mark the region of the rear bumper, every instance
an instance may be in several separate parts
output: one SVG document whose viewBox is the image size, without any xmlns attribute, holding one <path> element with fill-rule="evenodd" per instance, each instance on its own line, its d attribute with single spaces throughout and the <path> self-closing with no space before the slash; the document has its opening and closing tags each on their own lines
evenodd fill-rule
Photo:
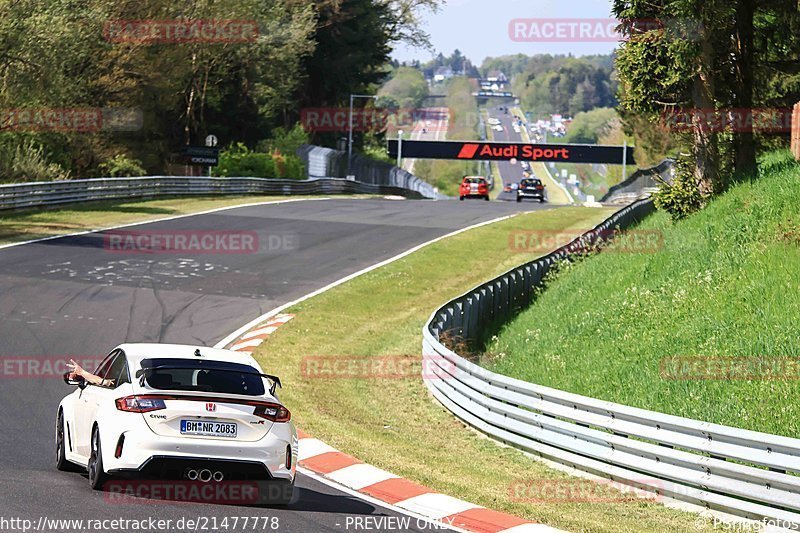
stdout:
<svg viewBox="0 0 800 533">
<path fill-rule="evenodd" d="M 276 423 L 262 439 L 251 442 L 210 438 L 163 437 L 143 428 L 125 431 L 122 452 L 119 458 L 114 457 L 119 435 L 111 435 L 112 439 L 103 441 L 103 459 L 106 470 L 111 474 L 171 479 L 183 479 L 188 469 L 199 467 L 222 471 L 226 479 L 269 480 L 279 480 L 292 481 L 295 477 L 298 447 L 296 432 L 291 423 Z M 287 447 L 292 461 L 287 466 Z"/>
<path fill-rule="evenodd" d="M 290 502 L 294 495 L 294 478 L 274 478 L 263 463 L 228 459 L 222 460 L 168 456 L 153 456 L 137 469 L 119 469 L 110 471 L 114 478 L 105 483 L 104 489 L 107 493 L 106 500 L 112 503 L 130 503 L 129 497 L 211 504 L 236 505 L 284 505 Z"/>
<path fill-rule="evenodd" d="M 219 471 L 225 473 L 225 480 L 273 480 L 272 475 L 264 463 L 230 459 L 215 459 L 196 457 L 174 456 L 152 456 L 137 468 L 119 468 L 108 472 L 123 477 L 131 477 L 151 479 L 187 479 L 187 471 L 207 469 L 213 472 Z"/>
<path fill-rule="evenodd" d="M 542 191 L 518 191 L 517 193 L 519 197 L 526 198 L 544 198 L 544 192 Z"/>
</svg>

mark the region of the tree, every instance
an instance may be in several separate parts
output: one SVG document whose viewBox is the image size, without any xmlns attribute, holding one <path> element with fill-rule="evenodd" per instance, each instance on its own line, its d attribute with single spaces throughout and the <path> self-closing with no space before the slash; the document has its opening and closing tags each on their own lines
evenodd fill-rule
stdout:
<svg viewBox="0 0 800 533">
<path fill-rule="evenodd" d="M 788 0 L 669 0 L 614 0 L 613 13 L 622 20 L 621 29 L 627 40 L 621 47 L 617 59 L 620 81 L 621 104 L 626 113 L 641 114 L 653 121 L 678 116 L 689 120 L 678 123 L 687 127 L 676 135 L 683 147 L 682 154 L 691 162 L 679 168 L 691 170 L 693 176 L 681 178 L 682 187 L 695 186 L 699 196 L 705 199 L 726 189 L 735 173 L 745 175 L 752 172 L 759 144 L 769 144 L 775 133 L 758 131 L 744 124 L 725 123 L 733 113 L 752 121 L 752 108 L 786 105 L 800 95 L 796 59 L 800 53 L 800 45 L 797 30 L 800 25 L 800 16 L 795 3 Z M 661 27 L 642 28 L 639 20 L 662 21 Z"/>
<path fill-rule="evenodd" d="M 593 144 L 598 143 L 600 139 L 618 119 L 616 111 L 612 108 L 598 108 L 585 112 L 580 112 L 575 116 L 564 140 L 568 143 L 578 143 Z"/>
<path fill-rule="evenodd" d="M 378 95 L 382 100 L 389 99 L 394 102 L 396 107 L 409 108 L 421 107 L 424 99 L 428 96 L 428 86 L 421 72 L 418 70 L 408 67 L 401 67 L 393 71 L 392 78 L 378 91 Z"/>
</svg>

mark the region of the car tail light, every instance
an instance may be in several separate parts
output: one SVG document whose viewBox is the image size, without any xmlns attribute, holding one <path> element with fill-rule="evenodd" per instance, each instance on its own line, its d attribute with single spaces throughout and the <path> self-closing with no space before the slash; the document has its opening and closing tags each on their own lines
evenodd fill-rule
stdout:
<svg viewBox="0 0 800 533">
<path fill-rule="evenodd" d="M 291 469 L 292 465 L 292 452 L 291 447 L 287 445 L 286 450 L 285 466 L 287 469 Z"/>
<path fill-rule="evenodd" d="M 120 398 L 116 400 L 116 406 L 118 410 L 128 412 L 144 413 L 167 408 L 165 406 L 164 397 L 156 396 L 141 395 L 137 396 L 131 396 Z"/>
<path fill-rule="evenodd" d="M 288 409 L 279 404 L 267 403 L 254 403 L 255 407 L 254 415 L 274 422 L 287 422 L 291 419 L 291 415 Z"/>
</svg>

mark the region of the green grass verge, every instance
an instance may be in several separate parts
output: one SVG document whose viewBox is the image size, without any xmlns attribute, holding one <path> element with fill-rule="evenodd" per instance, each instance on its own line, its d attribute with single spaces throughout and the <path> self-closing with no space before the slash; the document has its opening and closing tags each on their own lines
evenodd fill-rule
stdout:
<svg viewBox="0 0 800 533">
<path fill-rule="evenodd" d="M 402 364 L 420 361 L 422 326 L 434 309 L 470 288 L 534 257 L 511 251 L 508 237 L 514 230 L 555 230 L 591 227 L 612 212 L 608 209 L 567 208 L 531 213 L 465 232 L 431 245 L 396 262 L 359 277 L 288 310 L 297 315 L 254 352 L 267 371 L 280 375 L 285 385 L 280 396 L 291 409 L 298 427 L 359 459 L 452 496 L 573 531 L 685 531 L 693 527 L 693 516 L 617 493 L 619 500 L 605 503 L 527 503 L 513 500 L 509 489 L 516 483 L 530 482 L 538 486 L 547 480 L 575 480 L 549 468 L 516 450 L 502 447 L 466 428 L 430 396 L 421 379 L 418 367 L 403 379 L 384 379 L 359 372 L 352 378 L 322 378 L 307 369 L 324 363 L 324 357 L 369 358 Z"/>
<path fill-rule="evenodd" d="M 798 358 L 783 376 L 783 370 L 758 372 L 756 364 L 787 364 L 783 358 L 800 356 L 800 268 L 800 167 L 787 152 L 772 153 L 762 161 L 759 179 L 737 185 L 704 210 L 675 224 L 663 212 L 649 218 L 637 229 L 657 231 L 663 235 L 663 247 L 655 253 L 604 252 L 572 266 L 565 275 L 557 276 L 533 305 L 504 328 L 486 350 L 494 355 L 489 364 L 497 372 L 556 388 L 629 405 L 722 424 L 800 438 L 800 376 Z M 661 365 L 675 357 L 746 358 L 753 365 L 735 370 L 736 379 L 675 379 L 671 364 L 662 375 Z"/>
<path fill-rule="evenodd" d="M 258 202 L 286 200 L 291 198 L 284 196 L 218 196 L 214 197 L 167 198 L 169 199 L 128 201 L 122 200 L 90 202 L 82 204 L 71 204 L 52 209 L 34 209 L 0 213 L 0 244 L 4 244 L 46 237 L 152 220 L 220 208 Z"/>
</svg>

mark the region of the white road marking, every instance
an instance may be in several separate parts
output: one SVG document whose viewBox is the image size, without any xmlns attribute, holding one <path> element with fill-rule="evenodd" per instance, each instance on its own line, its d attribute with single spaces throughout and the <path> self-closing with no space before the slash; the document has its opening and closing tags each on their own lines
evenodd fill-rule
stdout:
<svg viewBox="0 0 800 533">
<path fill-rule="evenodd" d="M 472 509 L 480 507 L 480 506 L 439 493 L 427 493 L 398 502 L 396 505 L 401 508 L 435 519 L 440 519 L 445 517 Z"/>
<path fill-rule="evenodd" d="M 360 463 L 348 466 L 327 474 L 327 477 L 352 489 L 359 490 L 363 488 L 389 479 L 398 478 L 399 476 L 367 464 Z"/>
<path fill-rule="evenodd" d="M 158 222 L 169 221 L 184 218 L 203 215 L 238 208 L 287 203 L 307 201 L 319 201 L 330 200 L 333 198 L 327 197 L 321 198 L 302 198 L 248 203 L 219 208 L 188 214 L 177 215 L 169 217 L 151 219 L 139 222 L 131 223 L 103 228 L 50 236 L 24 241 L 0 245 L 0 250 L 30 244 L 66 237 L 71 237 L 103 232 L 117 229 L 130 227 Z"/>
</svg>

